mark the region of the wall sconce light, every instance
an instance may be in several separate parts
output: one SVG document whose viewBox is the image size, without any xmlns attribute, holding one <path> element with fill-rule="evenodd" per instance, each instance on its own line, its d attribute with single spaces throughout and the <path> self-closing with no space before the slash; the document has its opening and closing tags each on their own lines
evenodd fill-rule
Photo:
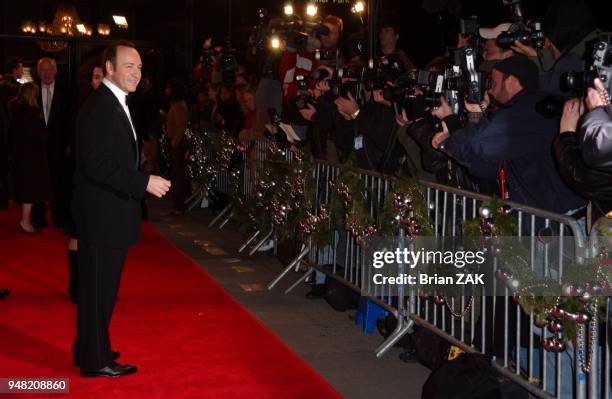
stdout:
<svg viewBox="0 0 612 399">
<path fill-rule="evenodd" d="M 118 27 L 126 29 L 128 28 L 128 24 L 127 20 L 125 16 L 118 15 L 114 15 L 112 16 L 115 23 Z"/>
</svg>

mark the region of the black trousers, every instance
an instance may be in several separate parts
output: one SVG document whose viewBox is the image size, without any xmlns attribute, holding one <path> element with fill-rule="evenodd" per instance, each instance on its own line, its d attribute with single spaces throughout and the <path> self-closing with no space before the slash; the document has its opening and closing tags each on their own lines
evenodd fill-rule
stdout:
<svg viewBox="0 0 612 399">
<path fill-rule="evenodd" d="M 77 334 L 73 349 L 73 355 L 75 360 L 79 361 L 81 370 L 85 372 L 96 371 L 112 364 L 109 328 L 116 299 L 124 263 L 127 252 L 127 248 L 120 249 L 104 247 L 94 244 L 87 243 L 80 239 L 78 255 L 79 279 L 79 295 L 77 309 Z"/>
</svg>

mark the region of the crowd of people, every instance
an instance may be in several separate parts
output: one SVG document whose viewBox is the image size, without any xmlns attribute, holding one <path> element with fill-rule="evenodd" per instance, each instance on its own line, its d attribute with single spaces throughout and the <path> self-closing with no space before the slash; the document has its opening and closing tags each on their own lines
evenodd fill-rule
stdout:
<svg viewBox="0 0 612 399">
<path fill-rule="evenodd" d="M 171 181 L 172 215 L 181 215 L 193 187 L 186 173 L 188 144 L 185 132 L 190 125 L 207 125 L 214 129 L 225 129 L 247 148 L 254 141 L 265 137 L 288 142 L 281 129 L 274 128 L 277 117 L 291 125 L 299 140 L 291 140 L 291 146 L 308 146 L 313 158 L 339 163 L 353 156 L 360 168 L 392 175 L 410 176 L 483 193 L 582 220 L 590 201 L 594 218 L 612 212 L 612 146 L 608 142 L 612 132 L 612 120 L 609 94 L 602 80 L 596 78 L 585 93 L 574 96 L 560 90 L 561 74 L 584 69 L 583 59 L 591 50 L 587 44 L 601 36 L 588 5 L 579 1 L 557 1 L 544 18 L 545 40 L 541 52 L 518 40 L 509 48 L 501 48 L 495 39 L 512 25 L 508 23 L 478 30 L 483 44 L 481 71 L 492 81 L 479 105 L 465 101 L 459 115 L 443 95 L 432 104 L 425 89 L 416 89 L 410 101 L 399 105 L 385 95 L 383 88 L 344 85 L 340 93 L 332 81 L 340 68 L 350 72 L 368 64 L 363 53 L 342 54 L 340 44 L 344 35 L 342 18 L 331 15 L 323 19 L 324 30 L 312 35 L 304 46 L 286 41 L 279 50 L 262 49 L 252 40 L 241 65 L 232 65 L 225 50 L 206 51 L 190 75 L 175 75 L 166 82 L 163 99 L 158 98 L 151 76 L 138 77 L 137 87 L 126 77 L 130 91 L 125 111 L 136 135 L 138 166 L 149 174 L 164 172 L 158 157 L 162 149 L 170 155 L 170 169 L 165 172 Z M 64 230 L 68 237 L 70 280 L 69 293 L 74 303 L 80 302 L 79 283 L 79 223 L 71 211 L 75 184 L 84 184 L 78 168 L 80 154 L 76 153 L 77 116 L 107 80 L 111 59 L 99 60 L 89 71 L 90 86 L 76 104 L 66 83 L 57 80 L 58 68 L 55 60 L 46 56 L 36 62 L 36 81 L 22 84 L 23 60 L 9 57 L 0 86 L 0 208 L 7 208 L 10 197 L 21 207 L 20 219 L 15 223 L 24 234 L 34 234 L 51 224 Z M 398 61 L 406 72 L 415 67 L 407 54 L 397 47 L 401 33 L 400 25 L 382 21 L 378 26 L 379 52 L 376 59 Z M 558 115 L 539 112 L 540 104 L 552 95 L 567 101 Z M 433 59 L 423 69 L 436 74 L 444 71 L 446 56 Z M 459 36 L 458 47 L 466 46 L 468 37 Z M 359 79 L 347 73 L 341 83 Z M 0 289 L 0 298 L 10 295 L 9 289 Z"/>
<path fill-rule="evenodd" d="M 412 176 L 487 194 L 553 212 L 582 217 L 588 200 L 593 203 L 594 218 L 610 212 L 604 184 L 597 184 L 591 176 L 604 177 L 602 169 L 591 169 L 591 160 L 583 158 L 587 125 L 598 114 L 598 120 L 608 118 L 607 90 L 595 81 L 584 94 L 562 91 L 561 78 L 564 73 L 583 70 L 593 48 L 588 45 L 602 36 L 585 1 L 561 1 L 550 7 L 544 20 L 544 48 L 539 51 L 520 40 L 508 48 L 498 46 L 496 39 L 501 33 L 511 29 L 512 23 L 506 22 L 491 28 L 479 28 L 479 36 L 483 43 L 481 71 L 489 76 L 491 83 L 481 104 L 464 103 L 458 115 L 444 96 L 434 105 L 427 103 L 427 94 L 416 89 L 413 100 L 399 106 L 384 95 L 382 87 L 369 89 L 363 86 L 340 93 L 331 83 L 337 70 L 351 71 L 368 64 L 363 54 L 341 54 L 340 43 L 344 34 L 342 19 L 331 15 L 323 19 L 326 31 L 310 38 L 306 45 L 293 48 L 288 40 L 281 52 L 274 53 L 251 46 L 245 58 L 245 65 L 228 81 L 220 61 L 223 57 L 222 49 L 212 63 L 211 73 L 197 76 L 208 97 L 202 92 L 200 109 L 214 110 L 206 120 L 229 131 L 244 144 L 263 137 L 275 137 L 284 141 L 281 129 L 269 129 L 276 113 L 291 126 L 301 139 L 298 145 L 308 145 L 313 157 L 337 163 L 347 159 L 354 153 L 359 168 L 390 174 Z M 399 25 L 383 22 L 379 26 L 379 59 L 399 60 L 406 72 L 415 67 L 408 56 L 397 46 L 401 33 Z M 563 111 L 552 115 L 540 110 L 542 104 L 552 96 L 561 101 L 568 100 Z M 423 67 L 431 73 L 443 73 L 447 57 L 439 56 Z M 458 47 L 467 45 L 468 37 L 459 36 Z M 219 101 L 210 91 L 220 84 Z M 196 70 L 205 68 L 203 60 Z"/>
<path fill-rule="evenodd" d="M 350 81 L 363 82 L 352 73 L 369 64 L 363 53 L 342 52 L 342 41 L 348 39 L 341 18 L 331 15 L 322 19 L 323 30 L 309 37 L 307 42 L 297 45 L 288 39 L 277 49 L 260 48 L 252 39 L 242 66 L 228 67 L 224 50 L 220 48 L 212 57 L 204 56 L 194 70 L 191 84 L 198 88 L 198 109 L 207 109 L 207 117 L 199 120 L 227 130 L 248 149 L 254 140 L 269 138 L 287 142 L 283 129 L 271 128 L 277 118 L 290 125 L 300 140 L 289 144 L 309 148 L 313 158 L 339 164 L 354 155 L 358 168 L 393 175 L 414 177 L 498 197 L 548 211 L 573 217 L 582 222 L 588 212 L 591 222 L 612 210 L 607 185 L 608 171 L 590 160 L 603 149 L 601 130 L 589 134 L 591 124 L 610 122 L 609 93 L 600 80 L 587 82 L 583 92 L 563 89 L 563 74 L 585 71 L 593 50 L 593 43 L 605 37 L 595 24 L 592 11 L 585 1 L 565 0 L 552 3 L 543 20 L 544 37 L 541 50 L 528 42 L 516 41 L 510 46 L 501 46 L 497 40 L 500 35 L 515 28 L 515 23 L 508 21 L 493 27 L 478 29 L 477 38 L 460 35 L 456 48 L 467 46 L 475 39 L 482 43 L 480 71 L 490 79 L 481 103 L 473 104 L 462 100 L 459 113 L 445 95 L 433 102 L 426 88 L 416 87 L 409 100 L 400 104 L 388 97 L 387 88 L 350 85 Z M 374 61 L 398 62 L 405 72 L 419 67 L 398 47 L 402 27 L 382 20 L 378 25 L 378 51 Z M 420 68 L 433 74 L 444 74 L 452 56 L 445 53 Z M 544 104 L 562 104 L 552 113 Z M 337 82 L 339 69 L 344 72 L 341 87 Z M 175 156 L 183 159 L 184 150 Z"/>
</svg>

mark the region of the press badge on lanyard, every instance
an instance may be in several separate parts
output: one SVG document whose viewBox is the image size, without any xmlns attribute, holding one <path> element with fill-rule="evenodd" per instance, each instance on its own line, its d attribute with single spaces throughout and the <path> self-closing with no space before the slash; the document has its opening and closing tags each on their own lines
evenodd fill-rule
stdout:
<svg viewBox="0 0 612 399">
<path fill-rule="evenodd" d="M 359 150 L 363 148 L 363 135 L 359 135 L 355 137 L 354 142 L 354 148 L 355 150 Z"/>
</svg>

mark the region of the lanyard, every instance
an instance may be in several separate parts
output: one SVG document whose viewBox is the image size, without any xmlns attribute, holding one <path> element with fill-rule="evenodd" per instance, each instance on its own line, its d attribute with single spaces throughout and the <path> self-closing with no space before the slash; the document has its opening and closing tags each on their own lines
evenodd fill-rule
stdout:
<svg viewBox="0 0 612 399">
<path fill-rule="evenodd" d="M 505 161 L 504 161 L 500 163 L 499 168 L 499 180 L 501 192 L 501 199 L 504 200 L 508 200 L 509 198 L 508 191 L 507 193 L 506 186 L 505 165 Z"/>
</svg>

